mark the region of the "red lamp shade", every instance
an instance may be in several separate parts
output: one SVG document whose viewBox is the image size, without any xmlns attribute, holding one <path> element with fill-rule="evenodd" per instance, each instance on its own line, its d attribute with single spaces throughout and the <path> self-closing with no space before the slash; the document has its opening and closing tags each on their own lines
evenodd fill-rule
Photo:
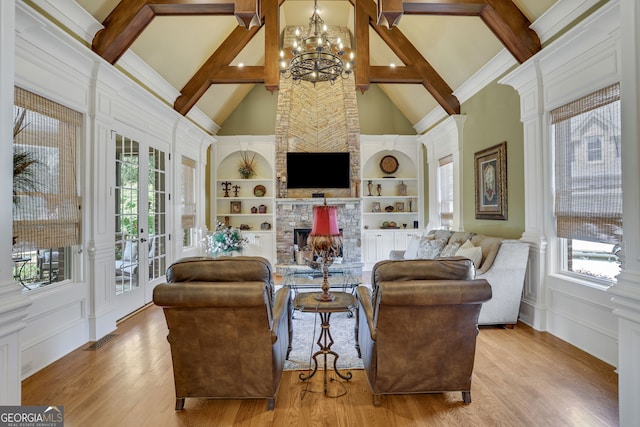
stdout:
<svg viewBox="0 0 640 427">
<path fill-rule="evenodd" d="M 337 218 L 337 206 L 332 206 L 322 205 L 320 206 L 314 206 L 313 210 L 314 214 L 313 228 L 310 234 L 312 236 L 338 236 L 341 234 L 339 230 Z"/>
</svg>

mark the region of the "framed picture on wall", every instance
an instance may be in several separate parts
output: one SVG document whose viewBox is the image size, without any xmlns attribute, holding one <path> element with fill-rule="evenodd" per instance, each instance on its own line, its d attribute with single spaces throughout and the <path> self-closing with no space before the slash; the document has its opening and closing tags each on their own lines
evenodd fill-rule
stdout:
<svg viewBox="0 0 640 427">
<path fill-rule="evenodd" d="M 507 220 L 507 178 L 506 141 L 502 143 L 475 153 L 474 157 L 475 187 L 475 215 L 476 219 Z"/>
<path fill-rule="evenodd" d="M 233 214 L 241 214 L 241 201 L 231 201 L 230 204 L 230 213 Z"/>
</svg>

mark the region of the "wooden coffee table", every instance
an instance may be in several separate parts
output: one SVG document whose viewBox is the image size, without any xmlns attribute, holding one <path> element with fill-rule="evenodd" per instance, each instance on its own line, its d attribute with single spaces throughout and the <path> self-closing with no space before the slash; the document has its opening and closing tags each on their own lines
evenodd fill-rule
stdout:
<svg viewBox="0 0 640 427">
<path fill-rule="evenodd" d="M 337 367 L 337 362 L 339 355 L 330 348 L 334 342 L 330 330 L 330 317 L 332 313 L 339 312 L 349 312 L 356 307 L 356 297 L 350 293 L 342 292 L 332 292 L 336 299 L 330 301 L 319 301 L 317 298 L 322 292 L 305 292 L 296 295 L 294 301 L 294 308 L 303 312 L 317 313 L 321 320 L 321 331 L 317 343 L 320 349 L 311 356 L 314 362 L 313 370 L 308 374 L 300 373 L 299 377 L 302 381 L 306 381 L 312 378 L 316 373 L 318 369 L 318 357 L 322 355 L 324 363 L 324 394 L 327 395 L 327 376 L 328 356 L 333 356 L 333 368 L 337 375 L 341 378 L 348 381 L 352 378 L 352 372 L 340 373 Z"/>
</svg>

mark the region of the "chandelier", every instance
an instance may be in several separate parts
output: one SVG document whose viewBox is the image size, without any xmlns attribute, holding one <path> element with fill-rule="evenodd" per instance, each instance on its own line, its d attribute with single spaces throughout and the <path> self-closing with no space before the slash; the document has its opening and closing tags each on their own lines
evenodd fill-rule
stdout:
<svg viewBox="0 0 640 427">
<path fill-rule="evenodd" d="M 318 12 L 317 0 L 314 0 L 314 11 L 309 20 L 309 27 L 306 35 L 302 35 L 300 29 L 296 28 L 294 40 L 290 55 L 286 55 L 284 50 L 280 50 L 281 67 L 280 71 L 284 78 L 292 78 L 295 83 L 299 83 L 303 80 L 314 84 L 318 82 L 330 81 L 333 85 L 338 77 L 346 79 L 352 71 L 354 66 L 354 52 L 350 51 L 348 59 L 344 58 L 346 53 L 343 44 L 339 37 L 333 44 L 329 39 L 327 32 L 327 27 Z"/>
</svg>

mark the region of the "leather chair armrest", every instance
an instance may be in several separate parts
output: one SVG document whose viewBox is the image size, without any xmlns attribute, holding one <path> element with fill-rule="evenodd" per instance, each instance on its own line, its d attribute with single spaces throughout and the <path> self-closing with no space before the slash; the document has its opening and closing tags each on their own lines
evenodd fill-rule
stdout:
<svg viewBox="0 0 640 427">
<path fill-rule="evenodd" d="M 286 336 L 289 328 L 289 308 L 288 310 L 291 290 L 287 287 L 283 287 L 276 292 L 275 297 L 274 311 L 273 312 L 274 320 L 272 328 L 272 344 L 277 341 L 280 329 L 283 328 L 281 332 Z M 284 322 L 284 326 L 280 324 Z"/>
<path fill-rule="evenodd" d="M 359 302 L 359 306 L 358 315 L 360 316 L 364 315 L 366 319 L 369 331 L 370 336 L 372 341 L 376 341 L 376 332 L 374 323 L 373 319 L 373 315 L 372 296 L 371 291 L 368 287 L 364 286 L 359 286 L 356 290 L 356 294 Z M 356 320 L 359 322 L 359 319 Z"/>
</svg>

